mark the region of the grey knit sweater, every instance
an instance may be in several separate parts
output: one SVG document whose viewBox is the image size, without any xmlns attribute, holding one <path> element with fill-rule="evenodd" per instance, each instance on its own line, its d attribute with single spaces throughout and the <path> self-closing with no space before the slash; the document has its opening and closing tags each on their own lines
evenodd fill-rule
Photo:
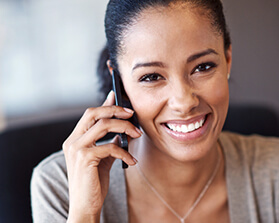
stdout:
<svg viewBox="0 0 279 223">
<path fill-rule="evenodd" d="M 226 177 L 229 205 L 229 212 L 231 223 L 279 223 L 279 139 L 256 136 L 245 137 L 240 135 L 226 132 L 220 134 L 220 142 L 225 155 Z M 34 170 L 31 185 L 31 193 L 33 217 L 34 223 L 61 223 L 66 222 L 68 213 L 69 203 L 66 167 L 64 156 L 61 150 L 42 161 Z M 121 167 L 121 163 L 118 159 L 113 165 L 110 176 L 110 188 L 103 207 L 101 218 L 101 223 L 128 223 L 128 213 L 126 189 L 124 172 Z"/>
</svg>

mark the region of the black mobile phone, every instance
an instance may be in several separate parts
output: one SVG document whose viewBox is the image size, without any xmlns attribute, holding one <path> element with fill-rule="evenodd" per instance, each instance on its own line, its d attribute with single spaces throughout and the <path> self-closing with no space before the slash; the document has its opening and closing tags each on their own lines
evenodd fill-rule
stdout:
<svg viewBox="0 0 279 223">
<path fill-rule="evenodd" d="M 112 73 L 112 80 L 113 90 L 115 94 L 115 103 L 118 107 L 119 106 L 123 107 L 123 102 L 122 98 L 123 86 L 121 81 L 119 72 L 118 72 L 115 70 L 113 70 Z M 124 150 L 128 151 L 128 142 L 127 135 L 124 133 L 119 133 L 121 139 L 120 141 L 120 145 Z M 122 168 L 124 169 L 128 167 L 128 165 L 124 162 L 122 160 Z"/>
</svg>

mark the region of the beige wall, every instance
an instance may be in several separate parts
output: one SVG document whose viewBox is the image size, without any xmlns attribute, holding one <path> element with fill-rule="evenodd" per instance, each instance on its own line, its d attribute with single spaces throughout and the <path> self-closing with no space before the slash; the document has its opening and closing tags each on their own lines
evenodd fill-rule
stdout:
<svg viewBox="0 0 279 223">
<path fill-rule="evenodd" d="M 225 11 L 231 32 L 233 44 L 233 64 L 230 83 L 231 98 L 231 102 L 238 103 L 242 103 L 263 104 L 274 108 L 279 116 L 279 40 L 279 0 L 244 0 L 240 1 L 232 0 L 224 0 Z"/>
</svg>

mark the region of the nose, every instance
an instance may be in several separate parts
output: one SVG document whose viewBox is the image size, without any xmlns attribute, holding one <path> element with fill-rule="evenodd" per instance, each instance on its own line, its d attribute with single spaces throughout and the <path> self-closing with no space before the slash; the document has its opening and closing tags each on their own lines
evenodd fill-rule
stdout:
<svg viewBox="0 0 279 223">
<path fill-rule="evenodd" d="M 189 113 L 196 108 L 199 104 L 199 98 L 195 90 L 187 81 L 183 80 L 179 80 L 174 84 L 173 83 L 172 88 L 169 100 L 169 106 L 173 112 L 180 115 L 184 115 Z"/>
</svg>

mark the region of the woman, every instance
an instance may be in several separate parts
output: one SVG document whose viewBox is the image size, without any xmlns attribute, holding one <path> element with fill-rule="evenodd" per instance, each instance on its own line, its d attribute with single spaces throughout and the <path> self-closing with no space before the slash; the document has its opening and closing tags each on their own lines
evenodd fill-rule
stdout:
<svg viewBox="0 0 279 223">
<path fill-rule="evenodd" d="M 107 46 L 102 55 L 100 68 L 107 67 L 100 75 L 103 82 L 103 91 L 111 89 L 110 75 L 116 69 L 120 74 L 127 97 L 131 103 L 133 110 L 115 106 L 114 93 L 110 92 L 102 107 L 87 110 L 63 146 L 64 153 L 60 152 L 46 159 L 35 169 L 32 182 L 32 195 L 33 217 L 35 222 L 66 222 L 70 223 L 83 222 L 204 222 L 276 222 L 279 218 L 279 168 L 277 162 L 279 141 L 275 139 L 267 139 L 259 137 L 245 137 L 230 133 L 221 133 L 227 112 L 229 100 L 228 81 L 231 67 L 232 55 L 230 39 L 226 26 L 220 0 L 180 0 L 176 1 L 150 0 L 131 1 L 127 0 L 111 0 L 108 5 L 105 22 Z M 129 153 L 118 146 L 119 137 L 102 145 L 95 143 L 109 132 L 126 133 L 129 137 Z M 140 128 L 127 121 L 135 112 Z M 128 164 L 129 168 L 122 170 L 121 160 Z"/>
</svg>

